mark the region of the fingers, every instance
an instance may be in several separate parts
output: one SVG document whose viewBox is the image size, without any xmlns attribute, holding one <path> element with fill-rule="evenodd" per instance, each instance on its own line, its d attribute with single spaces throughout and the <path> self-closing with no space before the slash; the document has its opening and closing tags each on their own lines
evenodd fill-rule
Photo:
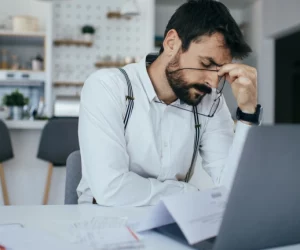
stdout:
<svg viewBox="0 0 300 250">
<path fill-rule="evenodd" d="M 218 74 L 220 76 L 225 76 L 223 75 L 227 74 L 232 70 L 237 67 L 237 64 L 226 64 L 224 65 L 219 69 Z"/>
<path fill-rule="evenodd" d="M 257 102 L 257 94 L 256 87 L 250 79 L 245 77 L 240 77 L 233 81 L 231 85 L 234 95 L 235 96 L 240 107 L 240 108 L 244 105 L 250 102 L 256 104 L 253 106 L 256 106 Z"/>
<path fill-rule="evenodd" d="M 236 79 L 240 77 L 244 77 L 248 78 L 254 82 L 256 83 L 257 73 L 256 69 L 247 65 L 237 64 L 228 64 L 223 66 L 219 69 L 218 74 L 219 76 L 223 76 L 226 75 L 226 79 L 229 83 L 233 83 Z"/>
</svg>

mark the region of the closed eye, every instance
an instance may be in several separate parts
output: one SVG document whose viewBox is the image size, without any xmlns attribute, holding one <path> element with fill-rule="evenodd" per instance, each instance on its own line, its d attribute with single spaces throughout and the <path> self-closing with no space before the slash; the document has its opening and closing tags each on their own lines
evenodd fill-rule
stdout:
<svg viewBox="0 0 300 250">
<path fill-rule="evenodd" d="M 212 66 L 212 64 L 207 64 L 201 63 L 203 67 L 208 68 Z"/>
</svg>

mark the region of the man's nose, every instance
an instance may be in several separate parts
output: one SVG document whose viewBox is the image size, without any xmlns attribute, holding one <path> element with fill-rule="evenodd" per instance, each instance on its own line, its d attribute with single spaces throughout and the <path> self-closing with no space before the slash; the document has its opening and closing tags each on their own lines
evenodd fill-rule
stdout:
<svg viewBox="0 0 300 250">
<path fill-rule="evenodd" d="M 218 76 L 212 76 L 208 78 L 206 82 L 210 85 L 211 88 L 218 88 L 218 85 L 220 80 Z"/>
</svg>

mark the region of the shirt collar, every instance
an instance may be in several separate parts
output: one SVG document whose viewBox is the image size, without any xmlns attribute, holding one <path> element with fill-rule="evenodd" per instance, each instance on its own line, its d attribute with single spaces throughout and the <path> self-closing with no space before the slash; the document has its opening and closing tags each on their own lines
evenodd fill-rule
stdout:
<svg viewBox="0 0 300 250">
<path fill-rule="evenodd" d="M 147 95 L 149 102 L 150 103 L 155 100 L 159 100 L 156 93 L 150 78 L 147 70 L 147 66 L 148 66 L 157 58 L 158 54 L 149 54 L 146 56 L 138 63 L 140 80 L 141 80 L 143 87 Z M 179 106 L 190 106 L 178 99 L 172 104 L 175 104 Z"/>
<path fill-rule="evenodd" d="M 147 66 L 153 62 L 151 61 L 150 63 L 147 59 L 150 57 L 146 56 L 138 63 L 139 71 L 139 76 L 142 83 L 142 85 L 147 95 L 149 102 L 152 102 L 157 96 L 154 88 L 148 73 L 147 70 Z"/>
</svg>

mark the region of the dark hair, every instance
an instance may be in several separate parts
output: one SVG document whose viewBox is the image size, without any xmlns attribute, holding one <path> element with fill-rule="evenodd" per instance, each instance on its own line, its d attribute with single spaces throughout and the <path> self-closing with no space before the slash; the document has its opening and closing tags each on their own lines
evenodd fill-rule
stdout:
<svg viewBox="0 0 300 250">
<path fill-rule="evenodd" d="M 165 38 L 169 30 L 174 29 L 177 31 L 178 35 L 182 42 L 182 48 L 183 52 L 187 51 L 192 41 L 197 41 L 202 35 L 211 35 L 218 32 L 224 35 L 225 45 L 229 49 L 233 58 L 240 59 L 246 58 L 251 51 L 252 51 L 249 45 L 245 42 L 244 37 L 239 27 L 231 15 L 227 7 L 222 3 L 211 0 L 190 0 L 178 8 L 169 21 L 165 31 L 164 38 Z M 160 54 L 164 51 L 163 44 L 160 50 Z"/>
</svg>

